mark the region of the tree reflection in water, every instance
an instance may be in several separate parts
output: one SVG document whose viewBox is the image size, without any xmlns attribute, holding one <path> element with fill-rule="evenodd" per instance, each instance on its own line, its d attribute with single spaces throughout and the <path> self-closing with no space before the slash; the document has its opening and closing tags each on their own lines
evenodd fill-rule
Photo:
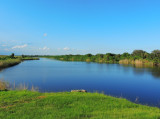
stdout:
<svg viewBox="0 0 160 119">
<path fill-rule="evenodd" d="M 128 65 L 122 64 L 123 67 L 132 67 L 133 69 L 133 73 L 135 73 L 137 75 L 141 75 L 147 73 L 149 73 L 157 79 L 160 79 L 160 67 L 151 65 L 136 64 L 132 65 L 134 64 L 130 65 L 132 64 Z"/>
</svg>

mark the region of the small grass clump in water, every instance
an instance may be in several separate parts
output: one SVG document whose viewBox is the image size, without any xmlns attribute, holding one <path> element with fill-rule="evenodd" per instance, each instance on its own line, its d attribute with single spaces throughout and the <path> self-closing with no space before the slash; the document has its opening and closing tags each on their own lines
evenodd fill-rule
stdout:
<svg viewBox="0 0 160 119">
<path fill-rule="evenodd" d="M 9 87 L 6 82 L 5 82 L 2 80 L 0 80 L 0 91 L 7 91 Z"/>
<path fill-rule="evenodd" d="M 27 91 L 23 91 L 14 91 L 0 92 L 0 118 L 3 119 L 158 119 L 160 116 L 160 109 L 155 107 L 152 107 L 136 104 L 126 100 L 127 99 L 116 98 L 96 93 L 88 93 L 72 92 L 74 93 L 69 92 L 51 93 L 43 93 Z"/>
</svg>

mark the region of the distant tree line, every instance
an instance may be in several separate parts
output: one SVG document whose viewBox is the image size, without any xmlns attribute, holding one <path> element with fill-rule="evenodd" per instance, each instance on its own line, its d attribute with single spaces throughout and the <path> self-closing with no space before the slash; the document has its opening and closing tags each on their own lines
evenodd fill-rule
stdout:
<svg viewBox="0 0 160 119">
<path fill-rule="evenodd" d="M 145 60 L 153 62 L 155 64 L 156 64 L 160 63 L 160 50 L 155 50 L 150 53 L 145 52 L 147 51 L 139 50 L 134 50 L 131 54 L 126 52 L 122 54 L 107 53 L 105 54 L 98 54 L 94 55 L 89 53 L 90 54 L 82 55 L 79 54 L 75 55 L 70 54 L 68 55 L 47 56 L 42 56 L 44 57 L 53 58 L 58 60 L 71 61 L 83 61 L 92 62 L 109 63 L 119 63 L 120 60 L 128 59 L 129 60 L 142 60 L 146 59 Z"/>
</svg>

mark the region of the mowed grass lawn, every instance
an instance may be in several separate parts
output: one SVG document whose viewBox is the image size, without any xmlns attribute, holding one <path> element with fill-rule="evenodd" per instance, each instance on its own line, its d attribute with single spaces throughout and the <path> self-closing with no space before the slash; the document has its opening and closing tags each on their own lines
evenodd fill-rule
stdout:
<svg viewBox="0 0 160 119">
<path fill-rule="evenodd" d="M 90 119 L 88 118 L 95 119 L 159 119 L 160 117 L 160 112 L 159 108 L 154 107 L 150 107 L 132 103 L 132 102 L 125 100 L 127 99 L 116 98 L 96 93 L 76 93 L 78 92 L 73 93 L 69 92 L 51 93 L 43 93 L 27 91 L 23 91 L 1 91 L 0 94 L 0 119 Z"/>
</svg>

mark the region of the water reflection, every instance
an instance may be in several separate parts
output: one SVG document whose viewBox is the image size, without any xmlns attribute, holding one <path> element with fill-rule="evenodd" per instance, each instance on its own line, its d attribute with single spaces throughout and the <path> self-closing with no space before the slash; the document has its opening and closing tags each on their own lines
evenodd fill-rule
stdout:
<svg viewBox="0 0 160 119">
<path fill-rule="evenodd" d="M 122 65 L 123 67 L 130 67 L 132 68 L 134 73 L 137 75 L 142 75 L 146 73 L 149 73 L 157 79 L 160 79 L 160 67 L 151 65 L 143 65 L 139 64 L 141 65 Z M 126 73 L 128 69 L 128 68 L 127 69 L 125 68 L 124 69 Z"/>
<path fill-rule="evenodd" d="M 2 70 L 4 69 L 0 68 L 0 72 L 2 72 Z"/>
</svg>

